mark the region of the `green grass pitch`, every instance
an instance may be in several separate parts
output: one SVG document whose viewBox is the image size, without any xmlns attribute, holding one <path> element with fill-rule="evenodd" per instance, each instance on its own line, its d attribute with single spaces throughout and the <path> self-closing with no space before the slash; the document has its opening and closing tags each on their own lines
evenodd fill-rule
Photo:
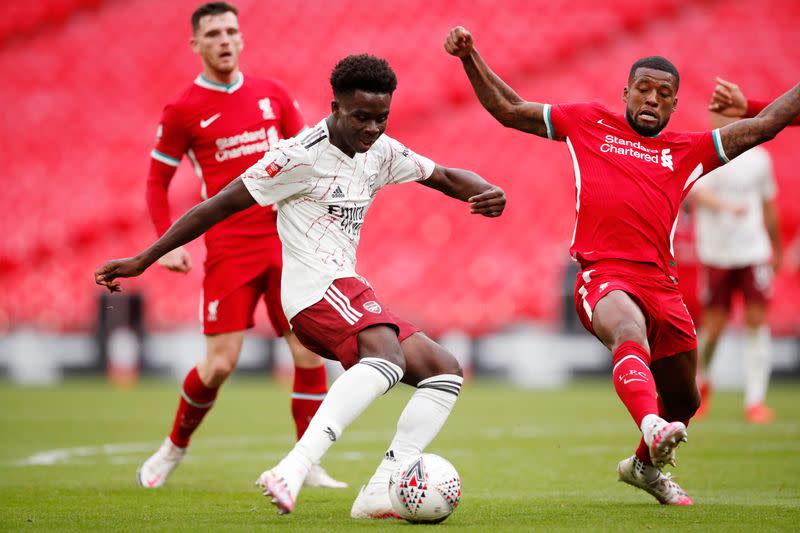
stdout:
<svg viewBox="0 0 800 533">
<path fill-rule="evenodd" d="M 694 508 L 661 507 L 648 495 L 616 481 L 616 462 L 633 452 L 638 433 L 607 381 L 586 382 L 558 391 L 517 390 L 499 382 L 474 381 L 467 384 L 450 420 L 428 450 L 450 459 L 463 477 L 463 501 L 453 516 L 438 526 L 414 526 L 402 521 L 364 522 L 349 519 L 349 507 L 360 485 L 369 478 L 390 440 L 397 417 L 412 389 L 403 385 L 376 401 L 333 447 L 323 463 L 332 475 L 351 484 L 344 490 L 304 489 L 293 514 L 279 517 L 253 484 L 258 475 L 277 461 L 293 444 L 287 386 L 272 381 L 241 377 L 225 385 L 215 408 L 197 433 L 186 460 L 162 490 L 143 490 L 134 483 L 135 466 L 157 447 L 169 428 L 179 386 L 163 381 L 145 381 L 133 390 L 116 390 L 98 380 L 72 380 L 56 388 L 26 389 L 0 382 L 0 530 L 209 531 L 251 531 L 262 530 L 335 531 L 422 528 L 483 531 L 640 531 L 644 530 L 731 531 L 800 530 L 800 391 L 795 384 L 776 384 L 769 395 L 778 417 L 775 423 L 759 427 L 742 422 L 741 394 L 717 393 L 710 417 L 689 427 L 689 442 L 680 447 L 674 476 L 694 498 Z"/>
</svg>

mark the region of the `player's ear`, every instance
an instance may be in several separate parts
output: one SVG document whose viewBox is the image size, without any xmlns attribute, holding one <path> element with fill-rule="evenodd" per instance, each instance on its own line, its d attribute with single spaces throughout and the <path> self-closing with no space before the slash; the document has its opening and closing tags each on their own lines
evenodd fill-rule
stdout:
<svg viewBox="0 0 800 533">
<path fill-rule="evenodd" d="M 331 102 L 331 112 L 334 114 L 338 114 L 339 108 L 339 104 L 335 97 Z"/>
<path fill-rule="evenodd" d="M 627 99 L 629 94 L 629 89 L 627 85 L 626 85 L 623 90 L 622 95 L 622 100 L 627 103 Z"/>
<path fill-rule="evenodd" d="M 198 41 L 195 36 L 194 34 L 190 39 L 189 43 L 192 49 L 192 50 L 195 54 L 199 54 L 199 45 Z"/>
<path fill-rule="evenodd" d="M 678 97 L 676 96 L 673 101 L 672 108 L 672 112 L 676 111 L 678 103 Z"/>
</svg>

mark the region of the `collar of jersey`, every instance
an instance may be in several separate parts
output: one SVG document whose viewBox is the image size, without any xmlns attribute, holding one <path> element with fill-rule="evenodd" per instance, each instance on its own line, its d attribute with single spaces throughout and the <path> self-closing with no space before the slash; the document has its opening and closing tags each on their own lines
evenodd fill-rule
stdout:
<svg viewBox="0 0 800 533">
<path fill-rule="evenodd" d="M 207 89 L 231 94 L 240 88 L 243 84 L 244 78 L 243 74 L 239 72 L 237 80 L 230 84 L 223 84 L 209 80 L 203 76 L 203 74 L 198 75 L 194 82 L 196 84 Z"/>
</svg>

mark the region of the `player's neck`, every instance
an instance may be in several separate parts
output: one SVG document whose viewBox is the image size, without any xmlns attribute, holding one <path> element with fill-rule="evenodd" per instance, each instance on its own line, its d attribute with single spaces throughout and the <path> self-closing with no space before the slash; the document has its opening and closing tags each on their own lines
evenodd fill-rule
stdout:
<svg viewBox="0 0 800 533">
<path fill-rule="evenodd" d="M 209 82 L 230 86 L 238 80 L 240 75 L 240 71 L 237 66 L 232 72 L 223 72 L 217 71 L 205 65 L 202 76 Z"/>
<path fill-rule="evenodd" d="M 329 115 L 326 119 L 326 124 L 328 131 L 330 144 L 337 148 L 346 155 L 352 159 L 355 155 L 355 151 L 342 142 L 342 140 L 335 126 L 333 115 Z"/>
</svg>

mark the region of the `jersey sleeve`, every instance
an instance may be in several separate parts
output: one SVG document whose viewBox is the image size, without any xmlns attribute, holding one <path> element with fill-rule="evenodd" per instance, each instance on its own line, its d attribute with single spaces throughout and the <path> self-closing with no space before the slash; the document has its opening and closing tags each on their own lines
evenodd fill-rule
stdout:
<svg viewBox="0 0 800 533">
<path fill-rule="evenodd" d="M 182 157 L 189 145 L 189 139 L 181 122 L 178 110 L 172 105 L 167 105 L 164 110 L 157 129 L 155 146 L 151 153 L 151 159 L 146 188 L 146 200 L 151 218 L 158 235 L 163 235 L 172 224 L 168 195 L 168 188 Z"/>
<path fill-rule="evenodd" d="M 280 141 L 257 162 L 242 174 L 242 180 L 248 190 L 259 205 L 264 206 L 270 205 L 310 190 L 315 180 L 307 150 L 294 139 Z"/>
<path fill-rule="evenodd" d="M 744 117 L 750 118 L 754 117 L 759 114 L 762 110 L 768 106 L 772 102 L 768 101 L 748 100 L 747 103 L 747 109 Z M 800 114 L 790 123 L 790 126 L 796 126 L 800 125 Z"/>
<path fill-rule="evenodd" d="M 289 138 L 295 136 L 307 126 L 300 110 L 298 102 L 289 93 L 283 84 L 276 82 L 276 95 L 279 101 L 281 108 L 281 131 L 283 138 Z"/>
<path fill-rule="evenodd" d="M 547 131 L 547 135 L 550 140 L 555 140 L 562 141 L 567 138 L 578 124 L 579 118 L 587 114 L 591 108 L 591 104 L 581 103 L 574 103 L 572 104 L 544 104 L 543 115 Z"/>
<path fill-rule="evenodd" d="M 380 187 L 387 185 L 426 180 L 432 174 L 436 166 L 433 161 L 412 151 L 391 137 L 384 135 L 381 140 L 383 155 L 384 159 L 379 174 L 376 179 L 376 184 Z"/>
<path fill-rule="evenodd" d="M 167 105 L 163 111 L 161 120 L 157 130 L 155 146 L 151 153 L 151 158 L 165 165 L 177 168 L 182 157 L 189 147 L 190 143 L 189 135 L 181 118 L 178 109 L 172 105 Z"/>
<path fill-rule="evenodd" d="M 721 140 L 719 128 L 712 131 L 693 133 L 688 133 L 689 140 L 691 144 L 691 150 L 688 163 L 691 167 L 690 172 L 699 164 L 702 164 L 702 174 L 705 174 L 729 162 L 729 160 L 724 150 Z"/>
</svg>

